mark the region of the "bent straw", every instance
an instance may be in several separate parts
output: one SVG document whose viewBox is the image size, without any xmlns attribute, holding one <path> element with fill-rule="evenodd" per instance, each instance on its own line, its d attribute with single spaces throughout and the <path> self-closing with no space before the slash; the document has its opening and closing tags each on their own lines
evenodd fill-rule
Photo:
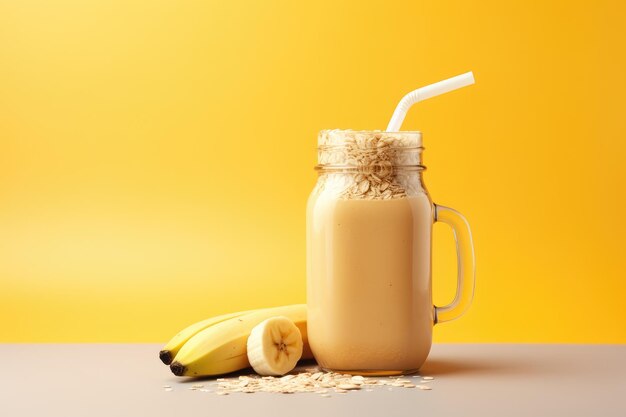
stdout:
<svg viewBox="0 0 626 417">
<path fill-rule="evenodd" d="M 408 111 L 415 103 L 467 86 L 474 84 L 475 80 L 472 71 L 423 87 L 415 90 L 405 95 L 398 104 L 386 129 L 387 132 L 395 132 L 399 131 Z"/>
</svg>

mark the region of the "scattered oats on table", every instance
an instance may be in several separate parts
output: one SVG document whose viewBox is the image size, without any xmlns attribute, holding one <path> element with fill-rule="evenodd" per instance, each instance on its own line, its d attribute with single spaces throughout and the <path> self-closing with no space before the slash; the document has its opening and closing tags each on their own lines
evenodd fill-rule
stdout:
<svg viewBox="0 0 626 417">
<path fill-rule="evenodd" d="M 330 396 L 329 388 L 338 393 L 344 394 L 364 389 L 368 392 L 372 392 L 374 386 L 387 386 L 390 392 L 395 388 L 418 388 L 422 390 L 430 390 L 430 386 L 413 384 L 411 379 L 403 375 L 392 377 L 366 377 L 359 375 L 342 374 L 334 372 L 324 372 L 316 368 L 307 368 L 306 372 L 294 373 L 278 377 L 270 376 L 246 375 L 230 378 L 220 378 L 210 385 L 217 385 L 215 393 L 219 395 L 226 395 L 232 393 L 249 393 L 262 392 L 287 394 L 302 393 L 316 393 L 322 396 Z M 214 392 L 203 388 L 203 384 L 194 384 L 188 389 L 206 392 Z M 427 377 L 431 379 L 420 381 L 425 383 L 432 382 L 433 377 Z"/>
</svg>

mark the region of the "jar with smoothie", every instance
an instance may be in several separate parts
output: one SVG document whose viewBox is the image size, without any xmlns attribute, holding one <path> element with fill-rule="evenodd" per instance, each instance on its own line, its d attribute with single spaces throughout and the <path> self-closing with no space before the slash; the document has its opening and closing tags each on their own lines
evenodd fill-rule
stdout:
<svg viewBox="0 0 626 417">
<path fill-rule="evenodd" d="M 387 375 L 409 373 L 418 370 L 426 359 L 431 347 L 433 325 L 456 318 L 462 314 L 472 301 L 474 282 L 474 255 L 470 229 L 464 217 L 453 209 L 433 204 L 423 181 L 422 134 L 416 131 L 388 132 L 374 131 L 326 130 L 319 133 L 318 142 L 318 179 L 309 199 L 307 209 L 307 280 L 308 336 L 311 349 L 321 367 L 327 370 L 368 375 Z M 445 222 L 453 228 L 458 256 L 458 285 L 455 299 L 447 306 L 433 307 L 431 288 L 431 251 L 433 222 Z"/>
</svg>

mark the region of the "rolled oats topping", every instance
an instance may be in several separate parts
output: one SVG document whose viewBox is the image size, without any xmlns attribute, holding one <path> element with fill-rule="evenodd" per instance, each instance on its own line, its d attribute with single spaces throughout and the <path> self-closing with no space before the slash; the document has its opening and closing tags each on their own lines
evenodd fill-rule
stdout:
<svg viewBox="0 0 626 417">
<path fill-rule="evenodd" d="M 320 132 L 318 140 L 318 166 L 322 171 L 318 184 L 321 189 L 330 190 L 344 198 L 351 199 L 376 199 L 385 200 L 406 197 L 410 192 L 409 188 L 416 188 L 415 176 L 407 175 L 407 169 L 421 169 L 421 154 L 422 148 L 421 134 L 417 132 L 392 132 L 337 130 L 325 130 Z"/>
</svg>

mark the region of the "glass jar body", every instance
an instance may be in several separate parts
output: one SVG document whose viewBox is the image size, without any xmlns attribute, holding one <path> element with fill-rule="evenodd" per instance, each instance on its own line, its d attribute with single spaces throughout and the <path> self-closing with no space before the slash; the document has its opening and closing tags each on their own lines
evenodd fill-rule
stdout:
<svg viewBox="0 0 626 417">
<path fill-rule="evenodd" d="M 423 183 L 421 169 L 406 169 L 394 167 L 389 186 L 375 184 L 358 168 L 342 170 L 321 169 L 317 184 L 309 198 L 307 208 L 307 279 L 308 335 L 310 346 L 318 362 L 324 369 L 349 373 L 386 375 L 407 373 L 417 370 L 425 361 L 431 346 L 434 317 L 431 290 L 431 248 L 434 211 L 432 202 Z M 391 195 L 383 193 L 390 187 L 402 191 Z M 362 181 L 368 181 L 369 191 L 359 193 L 366 188 Z"/>
</svg>

